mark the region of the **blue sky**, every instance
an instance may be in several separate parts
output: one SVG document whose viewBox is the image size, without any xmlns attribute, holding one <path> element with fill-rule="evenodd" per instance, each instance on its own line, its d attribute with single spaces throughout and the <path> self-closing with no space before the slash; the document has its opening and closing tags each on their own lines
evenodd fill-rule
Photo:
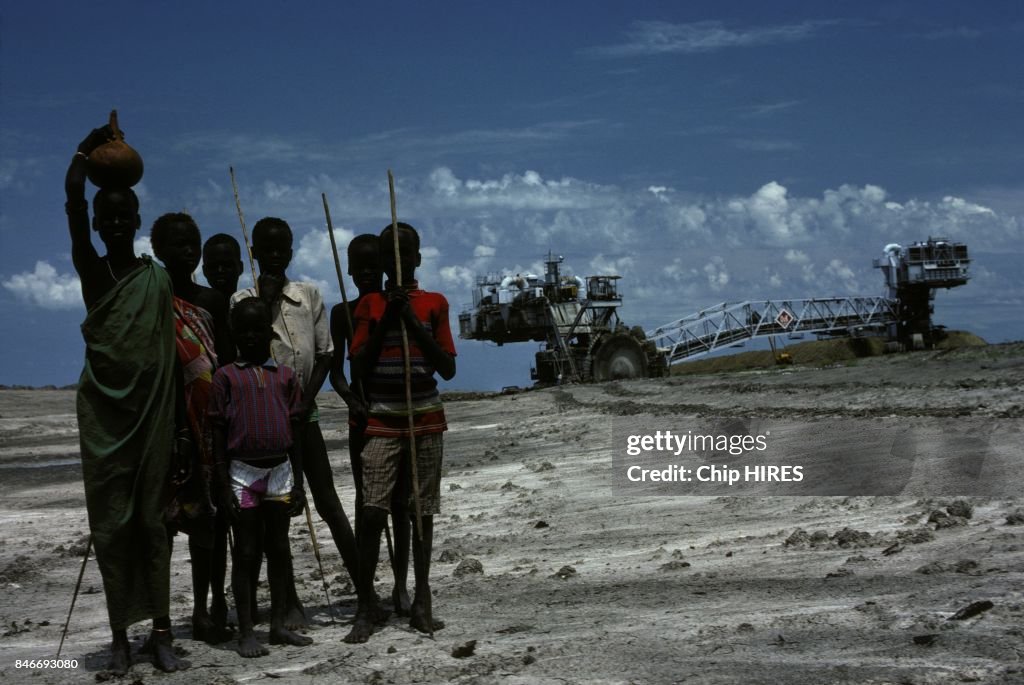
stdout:
<svg viewBox="0 0 1024 685">
<path fill-rule="evenodd" d="M 456 317 L 478 272 L 541 270 L 541 257 L 551 248 L 579 275 L 613 271 L 623 276 L 626 323 L 652 328 L 718 302 L 768 298 L 882 294 L 882 279 L 870 265 L 885 244 L 943 236 L 967 242 L 974 258 L 972 283 L 937 296 L 935 321 L 998 341 L 1024 338 L 1024 278 L 1019 267 L 1024 229 L 1024 7 L 1015 2 L 796 2 L 320 3 L 65 3 L 9 3 L 0 13 L 0 323 L 9 336 L 0 383 L 41 385 L 74 383 L 81 369 L 83 307 L 70 258 L 61 182 L 77 143 L 116 107 L 128 140 L 143 156 L 141 250 L 153 219 L 168 210 L 192 212 L 203 233 L 239 232 L 227 167 L 235 167 L 247 222 L 272 214 L 289 220 L 297 236 L 291 276 L 320 282 L 330 305 L 339 300 L 319 196 L 327 192 L 339 240 L 378 229 L 389 220 L 386 169 L 397 174 L 399 216 L 420 228 L 424 239 L 423 286 L 446 293 Z M 526 383 L 534 345 L 489 346 L 461 341 L 459 374 L 450 387 L 483 389 Z"/>
</svg>

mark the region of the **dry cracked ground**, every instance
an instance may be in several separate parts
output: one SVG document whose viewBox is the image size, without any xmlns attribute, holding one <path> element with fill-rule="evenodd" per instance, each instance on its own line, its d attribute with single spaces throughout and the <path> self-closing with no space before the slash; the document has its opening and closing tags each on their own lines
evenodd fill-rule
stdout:
<svg viewBox="0 0 1024 685">
<path fill-rule="evenodd" d="M 443 512 L 438 518 L 433 567 L 436 614 L 448 623 L 432 640 L 394 618 L 364 645 L 343 644 L 356 603 L 336 552 L 327 544 L 324 553 L 333 621 L 304 523 L 296 518 L 291 536 L 300 593 L 312 617 L 312 647 L 273 647 L 267 658 L 243 660 L 229 643 L 213 646 L 191 640 L 189 554 L 180 537 L 173 556 L 172 611 L 177 650 L 191 667 L 183 673 L 159 674 L 138 648 L 149 626 L 130 629 L 136 662 L 125 683 L 367 682 L 544 683 L 1023 683 L 1024 665 L 1024 502 L 1020 497 L 890 496 L 640 497 L 613 493 L 610 424 L 615 417 L 654 416 L 682 421 L 700 416 L 927 419 L 1020 420 L 1024 379 L 1024 344 L 881 357 L 828 369 L 800 368 L 556 388 L 506 395 L 449 398 Z M 100 579 L 94 560 L 88 564 L 62 655 L 79 663 L 69 670 L 16 668 L 16 660 L 52 658 L 60 640 L 87 535 L 72 391 L 0 391 L 0 526 L 0 679 L 8 682 L 53 683 L 102 681 L 108 637 Z M 343 502 L 350 508 L 352 493 L 341 407 L 334 397 L 321 397 L 323 421 Z M 390 595 L 391 573 L 382 565 L 377 591 Z M 318 539 L 329 542 L 328 528 L 317 520 Z"/>
</svg>

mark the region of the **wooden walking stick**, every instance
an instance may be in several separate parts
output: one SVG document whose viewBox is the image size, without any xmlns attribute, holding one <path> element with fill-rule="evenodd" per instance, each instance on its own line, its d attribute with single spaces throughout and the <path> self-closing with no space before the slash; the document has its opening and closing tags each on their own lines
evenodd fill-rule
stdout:
<svg viewBox="0 0 1024 685">
<path fill-rule="evenodd" d="M 354 328 L 343 278 L 339 255 L 334 234 L 334 229 L 326 194 L 322 192 L 322 197 L 328 232 L 332 248 L 332 252 L 341 295 L 347 329 L 349 344 L 354 338 Z M 386 519 L 384 529 L 388 552 L 389 561 L 393 571 L 395 563 L 394 551 L 390 527 Z M 359 398 L 365 405 L 366 401 L 361 384 L 359 390 Z M 355 516 L 360 516 L 358 511 Z"/>
<path fill-rule="evenodd" d="M 318 542 L 312 520 L 308 499 L 304 503 L 305 515 L 313 549 L 320 573 L 324 589 L 332 624 L 335 622 L 334 615 L 335 611 L 329 593 Z M 259 297 L 259 285 L 254 263 L 251 244 L 248 235 L 240 203 L 233 167 L 229 167 L 237 210 L 248 255 L 252 274 L 254 291 Z"/>
<path fill-rule="evenodd" d="M 92 535 L 90 534 L 87 541 L 87 545 L 73 594 L 67 618 L 63 628 L 61 638 L 55 658 L 59 659 L 61 652 L 67 633 L 72 614 L 80 588 L 84 573 L 90 554 L 92 546 Z"/>
<path fill-rule="evenodd" d="M 234 173 L 233 167 L 229 166 L 229 170 L 237 212 L 240 222 L 243 238 L 246 245 L 248 257 L 254 288 L 258 296 L 258 287 L 257 276 L 254 264 L 254 260 L 245 222 L 244 217 L 240 203 L 239 195 Z"/>
<path fill-rule="evenodd" d="M 332 625 L 335 624 L 335 611 L 329 594 L 327 582 L 322 563 L 320 551 L 316 536 L 314 531 L 310 508 L 307 500 L 304 505 L 304 508 L 307 525 L 309 529 L 315 557 L 317 562 L 328 605 Z"/>
<path fill-rule="evenodd" d="M 411 379 L 411 361 L 408 334 L 404 320 L 400 319 L 403 351 L 405 396 L 408 419 L 410 463 L 418 545 L 422 564 L 424 550 L 423 545 L 422 510 L 419 492 L 419 482 L 417 464 L 415 425 L 412 406 Z M 403 282 L 394 181 L 392 171 L 388 168 L 388 176 L 395 269 L 396 287 L 403 288 Z M 428 609 L 426 619 L 430 637 L 433 638 L 433 626 L 432 611 Z"/>
</svg>

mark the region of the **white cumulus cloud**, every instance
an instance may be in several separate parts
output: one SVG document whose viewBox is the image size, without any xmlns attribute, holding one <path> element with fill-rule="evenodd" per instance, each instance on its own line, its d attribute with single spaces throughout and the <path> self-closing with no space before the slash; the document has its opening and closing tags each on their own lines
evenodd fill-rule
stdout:
<svg viewBox="0 0 1024 685">
<path fill-rule="evenodd" d="M 55 267 L 44 261 L 37 261 L 33 271 L 16 274 L 1 282 L 3 286 L 21 300 L 46 309 L 77 309 L 83 307 L 80 278 L 72 273 L 59 273 Z"/>
</svg>

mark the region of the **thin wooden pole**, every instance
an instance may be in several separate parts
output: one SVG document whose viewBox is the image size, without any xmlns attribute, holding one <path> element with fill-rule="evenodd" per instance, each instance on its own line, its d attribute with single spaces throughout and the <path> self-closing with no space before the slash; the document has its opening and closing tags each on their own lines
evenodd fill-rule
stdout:
<svg viewBox="0 0 1024 685">
<path fill-rule="evenodd" d="M 422 544 L 422 516 L 420 499 L 419 495 L 415 433 L 415 423 L 412 408 L 411 385 L 411 362 L 408 335 L 404 321 L 400 319 L 403 352 L 406 406 L 408 417 L 410 456 L 417 534 Z M 403 279 L 401 262 L 400 243 L 398 235 L 396 200 L 393 174 L 389 168 L 388 176 L 392 225 L 393 246 L 396 272 L 396 287 L 403 288 Z"/>
<path fill-rule="evenodd" d="M 424 547 L 421 500 L 419 493 L 415 429 L 415 423 L 413 414 L 411 388 L 411 360 L 407 329 L 404 321 L 400 319 L 403 350 L 406 405 L 408 417 L 410 463 L 416 524 L 418 550 L 421 564 L 429 563 L 425 556 L 426 552 Z M 402 272 L 394 182 L 392 171 L 388 168 L 388 177 L 395 265 L 396 287 L 400 288 L 404 287 Z M 430 636 L 433 640 L 434 635 L 432 611 L 428 609 L 425 618 Z"/>
<path fill-rule="evenodd" d="M 350 342 L 354 336 L 354 329 L 348 306 L 348 300 L 344 283 L 338 250 L 334 233 L 334 229 L 326 194 L 322 192 L 322 199 L 326 220 L 328 233 L 331 245 L 335 268 L 345 312 L 345 318 L 347 326 L 348 338 Z"/>
<path fill-rule="evenodd" d="M 253 281 L 254 289 L 258 296 L 258 281 L 252 251 L 242 210 L 240 203 L 239 195 L 233 167 L 229 165 L 229 171 L 233 189 L 234 198 L 244 241 L 246 245 L 248 258 Z"/>
<path fill-rule="evenodd" d="M 73 594 L 67 618 L 63 628 L 61 638 L 55 658 L 59 659 L 69 626 L 72 614 L 80 588 L 86 566 L 91 552 L 93 539 L 91 533 L 88 538 L 86 548 Z"/>
<path fill-rule="evenodd" d="M 311 538 L 314 553 L 318 566 L 327 602 L 332 624 L 335 624 L 335 611 L 330 596 L 322 562 L 320 550 L 316 536 L 314 532 L 314 526 L 309 505 L 307 500 L 304 504 L 304 511 Z"/>
</svg>

